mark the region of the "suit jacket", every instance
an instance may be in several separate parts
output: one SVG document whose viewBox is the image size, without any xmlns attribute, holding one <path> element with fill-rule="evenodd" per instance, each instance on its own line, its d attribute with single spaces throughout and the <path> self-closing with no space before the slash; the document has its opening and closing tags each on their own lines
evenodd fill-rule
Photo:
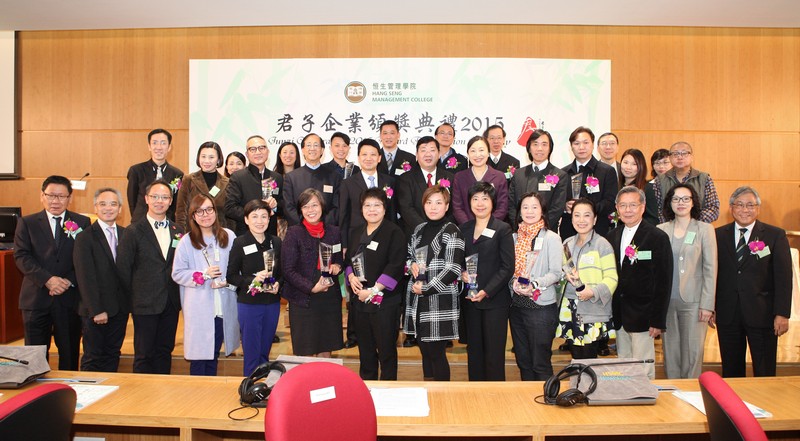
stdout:
<svg viewBox="0 0 800 441">
<path fill-rule="evenodd" d="M 426 179 L 420 167 L 416 166 L 408 172 L 397 178 L 395 196 L 397 199 L 397 208 L 401 218 L 401 225 L 407 237 L 410 237 L 415 228 L 426 220 L 422 203 L 422 196 L 427 187 Z M 448 179 L 452 185 L 454 179 L 453 174 L 437 166 L 436 178 L 437 182 L 442 179 Z M 452 221 L 452 200 L 445 219 Z"/>
<path fill-rule="evenodd" d="M 105 232 L 106 224 L 96 221 L 87 231 L 76 238 L 74 248 L 74 262 L 76 274 L 80 288 L 80 300 L 79 315 L 91 318 L 105 311 L 111 318 L 119 313 L 127 315 L 130 310 L 130 299 L 127 291 L 123 286 Z M 117 245 L 125 234 L 125 228 L 117 225 Z"/>
<path fill-rule="evenodd" d="M 749 239 L 751 243 L 757 240 L 762 241 L 769 248 L 770 254 L 762 257 L 752 254 L 748 251 L 740 266 L 736 258 L 735 243 L 739 233 L 734 222 L 716 229 L 716 240 L 718 249 L 719 269 L 717 281 L 716 314 L 716 322 L 722 325 L 730 324 L 740 313 L 746 325 L 752 327 L 765 327 L 772 328 L 775 316 L 791 317 L 792 274 L 790 250 L 785 231 L 777 227 L 756 221 Z"/>
<path fill-rule="evenodd" d="M 266 235 L 264 242 L 260 244 L 249 231 L 243 235 L 235 238 L 231 249 L 228 264 L 226 277 L 229 283 L 237 287 L 237 303 L 254 304 L 268 304 L 280 302 L 280 295 L 260 293 L 253 296 L 248 293 L 249 286 L 254 278 L 253 274 L 265 269 L 263 252 L 272 249 L 275 255 L 275 265 L 273 269 L 273 276 L 279 284 L 283 287 L 281 253 L 281 240 L 276 236 Z M 250 251 L 254 246 L 255 252 Z M 245 253 L 245 247 L 249 247 Z"/>
<path fill-rule="evenodd" d="M 679 277 L 679 286 L 672 286 L 673 293 L 676 289 L 682 300 L 686 302 L 699 303 L 699 308 L 714 311 L 717 276 L 717 246 L 714 228 L 710 224 L 692 219 L 683 238 L 679 239 L 681 245 L 678 257 L 678 267 L 674 268 Z M 675 222 L 666 222 L 657 227 L 666 232 L 669 237 L 673 239 Z M 688 239 L 692 239 L 690 243 L 686 243 Z"/>
<path fill-rule="evenodd" d="M 614 250 L 619 281 L 612 302 L 613 319 L 615 329 L 625 328 L 626 332 L 647 332 L 650 327 L 666 330 L 666 315 L 670 299 L 673 265 L 671 246 L 668 235 L 649 223 L 641 221 L 631 243 L 637 246 L 639 253 L 650 251 L 651 259 L 638 258 L 633 264 L 627 256 L 620 265 L 621 240 L 624 224 L 609 232 L 607 238 Z"/>
<path fill-rule="evenodd" d="M 343 181 L 339 191 L 338 224 L 341 231 L 343 245 L 349 244 L 349 239 L 351 231 L 357 229 L 365 224 L 361 207 L 361 196 L 367 189 L 367 184 L 361 172 L 357 173 Z M 389 175 L 378 173 L 376 186 L 379 188 L 390 187 L 394 189 L 395 180 Z M 391 198 L 387 202 L 385 218 L 394 223 L 397 219 L 394 201 L 397 199 Z"/>
<path fill-rule="evenodd" d="M 386 217 L 370 237 L 366 237 L 366 223 L 353 229 L 347 249 L 347 254 L 345 260 L 345 279 L 349 285 L 348 276 L 353 273 L 352 264 L 352 257 L 362 251 L 364 257 L 365 276 L 367 280 L 363 284 L 366 289 L 378 283 L 384 285 L 382 305 L 400 305 L 405 291 L 403 280 L 407 243 L 405 236 L 401 229 L 387 218 Z M 371 303 L 365 303 L 357 300 L 352 304 L 357 311 L 371 313 L 377 312 L 379 306 Z M 361 241 L 366 238 L 366 242 Z"/>
<path fill-rule="evenodd" d="M 477 181 L 471 169 L 467 169 L 458 173 L 454 176 L 451 196 L 451 207 L 457 226 L 475 218 L 470 207 L 469 194 L 469 190 Z M 508 184 L 505 178 L 504 174 L 488 166 L 482 181 L 492 184 L 495 189 L 495 200 L 494 209 L 492 216 L 501 220 L 505 220 L 508 213 Z"/>
<path fill-rule="evenodd" d="M 440 157 L 439 164 L 447 170 L 454 174 L 456 174 L 461 171 L 468 169 L 470 165 L 468 159 L 464 156 L 456 152 L 452 145 L 448 152 L 449 154 L 445 157 Z M 450 158 L 454 158 L 455 164 L 451 166 L 453 159 Z"/>
<path fill-rule="evenodd" d="M 338 225 L 338 215 L 339 193 L 342 180 L 338 173 L 322 165 L 316 169 L 312 169 L 305 165 L 286 174 L 284 197 L 285 205 L 284 216 L 290 226 L 299 224 L 302 220 L 298 210 L 298 199 L 301 193 L 309 188 L 314 188 L 322 193 L 325 207 L 325 223 L 331 225 Z"/>
<path fill-rule="evenodd" d="M 478 253 L 477 281 L 478 290 L 484 290 L 488 297 L 480 302 L 471 304 L 478 309 L 508 308 L 511 304 L 511 296 L 508 284 L 514 273 L 515 259 L 514 241 L 510 226 L 503 221 L 494 218 L 490 218 L 487 228 L 495 231 L 490 239 L 486 234 L 482 234 L 477 240 L 473 241 L 476 222 L 473 218 L 460 227 L 464 236 L 465 248 L 464 255 L 465 259 L 474 254 Z M 466 283 L 462 298 L 469 292 Z M 467 271 L 466 263 L 462 265 L 462 271 Z"/>
<path fill-rule="evenodd" d="M 262 196 L 261 176 L 256 166 L 249 165 L 244 169 L 234 172 L 229 179 L 225 197 L 225 214 L 229 220 L 228 225 L 235 225 L 234 232 L 238 236 L 250 231 L 244 221 L 244 206 L 251 200 L 260 200 Z M 279 174 L 265 168 L 264 173 L 265 179 L 271 178 L 277 183 L 277 187 L 272 193 L 278 204 L 275 215 L 282 215 L 284 206 L 283 201 L 284 178 Z M 271 219 L 267 232 L 273 235 L 277 235 L 277 222 Z"/>
<path fill-rule="evenodd" d="M 179 288 L 171 276 L 173 260 L 179 236 L 183 235 L 183 230 L 170 220 L 168 227 L 170 234 L 170 242 L 166 259 L 163 256 L 159 242 L 146 216 L 139 221 L 129 226 L 124 236 L 119 243 L 116 263 L 124 287 L 128 288 L 131 301 L 132 313 L 147 315 L 161 314 L 169 301 L 179 311 L 181 307 L 180 303 Z"/>
<path fill-rule="evenodd" d="M 310 307 L 311 291 L 319 279 L 321 273 L 317 267 L 319 260 L 319 243 L 323 243 L 341 248 L 341 237 L 339 228 L 335 226 L 326 224 L 324 236 L 320 239 L 311 236 L 302 224 L 289 227 L 284 238 L 282 254 L 282 270 L 285 283 L 280 293 L 291 305 L 306 308 Z M 337 264 L 342 265 L 343 259 L 341 251 L 333 253 L 331 264 Z M 328 288 L 328 292 L 332 290 L 340 291 L 338 283 Z"/>
<path fill-rule="evenodd" d="M 519 170 L 521 165 L 519 160 L 513 156 L 506 153 L 506 152 L 502 152 L 497 164 L 495 164 L 490 156 L 487 162 L 489 166 L 507 175 L 505 179 L 510 180 L 513 174 L 509 175 L 509 167 L 513 166 L 517 171 Z"/>
<path fill-rule="evenodd" d="M 517 171 L 509 182 L 509 204 L 508 217 L 516 229 L 517 225 L 518 207 L 522 196 L 530 192 L 538 192 L 543 198 L 546 204 L 548 228 L 557 233 L 559 221 L 564 213 L 565 205 L 570 181 L 566 173 L 552 164 L 552 162 L 548 162 L 547 166 L 538 172 L 533 171 L 534 164 L 529 165 Z M 554 175 L 558 177 L 558 183 L 554 186 L 548 185 L 545 181 L 547 175 Z"/>
<path fill-rule="evenodd" d="M 176 218 L 176 223 L 184 229 L 188 231 L 188 221 L 191 216 L 188 212 L 191 201 L 196 195 L 201 194 L 211 196 L 216 213 L 222 227 L 228 227 L 228 219 L 225 215 L 226 190 L 229 182 L 229 178 L 218 172 L 217 175 L 217 182 L 212 188 L 217 188 L 216 194 L 212 196 L 201 171 L 197 171 L 183 177 L 182 183 L 177 195 Z"/>
<path fill-rule="evenodd" d="M 17 226 L 14 239 L 15 245 L 14 255 L 16 264 L 23 275 L 23 279 L 19 296 L 19 309 L 26 310 L 49 309 L 55 297 L 72 307 L 78 307 L 78 283 L 73 264 L 74 239 L 66 235 L 57 248 L 46 212 L 43 210 L 37 213 L 22 217 Z M 73 286 L 59 296 L 50 296 L 45 284 L 53 275 L 71 280 Z M 62 226 L 69 220 L 75 221 L 84 232 L 90 225 L 89 218 L 71 211 L 65 211 L 62 215 Z"/>
<path fill-rule="evenodd" d="M 156 165 L 152 160 L 153 159 L 134 165 L 130 167 L 127 176 L 128 182 L 127 195 L 131 216 L 131 224 L 144 217 L 148 211 L 148 207 L 144 199 L 146 192 L 146 187 L 156 179 Z M 162 174 L 163 180 L 169 183 L 178 182 L 183 178 L 184 172 L 168 163 L 164 163 Z M 177 201 L 176 195 L 177 191 L 177 184 L 173 189 L 173 198 L 167 216 L 170 220 L 174 220 Z"/>
<path fill-rule="evenodd" d="M 392 168 L 388 170 L 387 165 L 386 154 L 384 149 L 380 150 L 382 158 L 377 167 L 377 171 L 380 173 L 384 173 L 396 178 L 405 173 L 402 167 L 403 162 L 407 162 L 412 168 L 417 166 L 416 156 L 413 154 L 401 149 L 398 147 L 395 151 L 395 157 L 393 161 Z"/>
<path fill-rule="evenodd" d="M 617 175 L 613 168 L 592 157 L 587 163 L 582 173 L 582 179 L 580 196 L 590 199 L 595 205 L 595 211 L 597 215 L 595 230 L 598 234 L 605 236 L 609 230 L 609 215 L 615 211 L 615 200 L 618 190 L 618 182 Z M 571 214 L 563 212 L 560 228 L 561 239 L 566 239 L 576 234 L 571 221 Z M 571 177 L 577 173 L 577 165 L 575 161 L 562 169 L 568 176 L 565 202 L 572 199 Z M 590 174 L 599 180 L 599 191 L 589 195 L 585 183 Z"/>
</svg>

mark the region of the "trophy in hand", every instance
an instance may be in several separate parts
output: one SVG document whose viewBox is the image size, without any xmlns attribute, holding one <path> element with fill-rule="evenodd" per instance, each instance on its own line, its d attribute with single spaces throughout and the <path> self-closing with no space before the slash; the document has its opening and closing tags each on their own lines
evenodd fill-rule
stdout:
<svg viewBox="0 0 800 441">
<path fill-rule="evenodd" d="M 578 173 L 571 177 L 572 200 L 580 198 L 582 183 L 582 173 Z"/>
<path fill-rule="evenodd" d="M 276 181 L 272 178 L 262 179 L 261 184 L 262 196 L 262 200 L 266 200 L 273 196 L 273 190 L 277 185 Z"/>
<path fill-rule="evenodd" d="M 263 285 L 266 290 L 272 290 L 276 281 L 277 280 L 273 277 L 273 273 L 275 265 L 275 250 L 268 250 L 263 252 L 264 267 L 267 273 Z"/>
<path fill-rule="evenodd" d="M 583 282 L 581 281 L 578 273 L 577 268 L 568 246 L 564 245 L 564 252 L 567 259 L 567 262 L 562 266 L 562 270 L 567 281 L 575 287 L 577 291 L 582 291 L 584 286 Z"/>
<path fill-rule="evenodd" d="M 526 253 L 526 257 L 524 269 L 517 279 L 517 283 L 523 287 L 527 287 L 531 282 L 530 278 L 533 271 L 533 267 L 535 263 L 536 259 L 536 251 L 530 251 Z"/>
<path fill-rule="evenodd" d="M 419 269 L 418 274 L 416 278 L 417 281 L 427 281 L 426 269 L 426 265 L 428 252 L 428 248 L 429 247 L 425 246 L 420 248 L 415 249 L 414 254 L 414 259 L 417 264 Z"/>
<path fill-rule="evenodd" d="M 333 248 L 331 245 L 320 243 L 319 246 L 320 266 L 320 270 L 323 278 L 322 281 L 323 285 L 328 286 L 335 285 L 330 272 L 330 268 L 332 260 L 333 252 Z"/>
<path fill-rule="evenodd" d="M 478 293 L 477 275 L 478 259 L 478 254 L 474 254 L 467 257 L 465 261 L 466 271 L 468 275 L 469 282 L 468 283 L 468 291 L 467 298 L 474 298 Z"/>
<path fill-rule="evenodd" d="M 226 285 L 225 279 L 220 277 L 216 277 L 212 279 L 212 283 L 216 286 L 211 287 L 220 287 Z M 209 267 L 213 266 L 212 261 L 208 254 L 208 248 L 202 249 L 202 254 L 208 266 Z M 218 251 L 215 254 L 215 263 L 219 263 L 218 255 Z"/>
<path fill-rule="evenodd" d="M 365 258 L 363 253 L 358 253 L 352 257 L 352 264 L 353 272 L 357 278 L 361 282 L 366 282 L 367 280 L 365 273 Z"/>
</svg>

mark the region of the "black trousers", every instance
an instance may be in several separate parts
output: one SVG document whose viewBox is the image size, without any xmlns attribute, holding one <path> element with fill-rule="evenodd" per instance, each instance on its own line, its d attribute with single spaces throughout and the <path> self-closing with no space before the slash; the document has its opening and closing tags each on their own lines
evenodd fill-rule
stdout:
<svg viewBox="0 0 800 441">
<path fill-rule="evenodd" d="M 358 343 L 360 362 L 360 377 L 365 380 L 397 380 L 398 360 L 396 343 L 399 332 L 397 325 L 400 313 L 400 305 L 387 306 L 383 304 L 376 312 L 370 313 L 355 311 L 356 339 Z M 357 308 L 354 304 L 351 311 Z"/>
<path fill-rule="evenodd" d="M 347 311 L 347 322 L 346 339 L 349 340 L 357 341 L 356 328 L 356 314 L 354 304 L 354 302 L 359 302 L 358 297 L 347 292 L 350 297 L 350 301 L 346 303 Z"/>
<path fill-rule="evenodd" d="M 505 348 L 507 340 L 509 317 L 509 308 L 478 309 L 474 303 L 468 300 L 462 303 L 462 315 L 466 326 L 468 365 L 468 376 L 470 381 L 505 381 Z"/>
<path fill-rule="evenodd" d="M 26 345 L 47 345 L 48 360 L 51 339 L 55 341 L 59 356 L 59 370 L 70 370 L 77 371 L 79 367 L 79 362 L 81 331 L 81 320 L 74 307 L 61 300 L 60 296 L 54 296 L 50 309 L 22 310 L 24 330 L 24 340 Z"/>
<path fill-rule="evenodd" d="M 116 372 L 118 371 L 122 345 L 125 337 L 129 313 L 119 313 L 108 318 L 108 322 L 104 324 L 95 324 L 92 317 L 82 317 L 83 327 L 83 355 L 81 359 L 81 371 Z"/>
<path fill-rule="evenodd" d="M 450 370 L 449 363 L 446 356 L 446 350 L 447 340 L 428 342 L 424 342 L 419 339 L 417 341 L 422 357 L 423 367 L 427 361 L 433 381 L 450 381 Z"/>
<path fill-rule="evenodd" d="M 133 373 L 170 374 L 171 370 L 172 352 L 174 348 L 178 319 L 178 310 L 168 301 L 164 310 L 159 314 L 146 315 L 142 314 L 132 314 L 134 325 L 134 360 Z"/>
<path fill-rule="evenodd" d="M 755 377 L 776 376 L 777 338 L 772 327 L 751 327 L 746 325 L 741 317 L 741 312 L 737 311 L 734 322 L 724 325 L 717 323 L 717 333 L 722 365 L 722 377 L 746 377 L 746 352 L 748 345 L 751 354 L 753 373 Z"/>
</svg>

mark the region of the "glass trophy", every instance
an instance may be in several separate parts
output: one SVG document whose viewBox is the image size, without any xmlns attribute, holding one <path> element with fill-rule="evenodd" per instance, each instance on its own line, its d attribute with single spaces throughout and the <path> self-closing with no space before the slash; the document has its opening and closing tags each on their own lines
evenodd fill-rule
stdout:
<svg viewBox="0 0 800 441">
<path fill-rule="evenodd" d="M 531 276 L 536 259 L 536 251 L 530 251 L 526 253 L 526 258 L 523 273 L 518 276 L 517 281 L 521 286 L 526 287 L 531 283 Z"/>
<path fill-rule="evenodd" d="M 261 181 L 262 200 L 265 200 L 273 196 L 273 186 L 275 182 L 273 178 L 268 178 Z"/>
<path fill-rule="evenodd" d="M 328 286 L 332 286 L 334 282 L 330 273 L 330 268 L 332 260 L 333 252 L 333 248 L 331 245 L 320 243 L 319 246 L 320 266 L 320 270 L 323 278 L 322 281 L 323 285 Z"/>
<path fill-rule="evenodd" d="M 357 278 L 361 282 L 366 282 L 367 280 L 365 273 L 365 258 L 363 253 L 358 253 L 352 257 L 352 264 L 353 272 Z"/>
<path fill-rule="evenodd" d="M 212 261 L 209 256 L 208 253 L 208 248 L 204 248 L 202 251 L 202 254 L 208 266 L 211 267 L 212 265 Z M 222 285 L 226 284 L 225 283 L 224 279 L 220 277 L 217 277 L 212 279 L 213 284 L 214 283 L 218 285 L 216 286 Z M 215 253 L 215 258 L 217 254 L 218 253 Z"/>
<path fill-rule="evenodd" d="M 425 246 L 420 248 L 415 249 L 414 254 L 414 260 L 417 264 L 419 269 L 418 274 L 416 278 L 417 281 L 427 281 L 426 269 L 426 265 L 428 252 L 428 248 L 429 247 Z"/>
<path fill-rule="evenodd" d="M 468 291 L 467 298 L 474 298 L 478 293 L 477 275 L 478 261 L 479 257 L 477 253 L 467 257 L 465 261 L 466 271 L 468 275 L 469 282 L 468 283 Z"/>
<path fill-rule="evenodd" d="M 275 250 L 268 250 L 263 252 L 264 267 L 267 272 L 267 276 L 264 281 L 263 285 L 266 290 L 272 290 L 276 280 L 273 276 L 273 273 L 275 265 Z"/>
<path fill-rule="evenodd" d="M 564 254 L 567 260 L 565 264 L 562 266 L 562 270 L 567 281 L 575 287 L 578 288 L 584 286 L 580 279 L 577 268 L 568 245 L 564 244 L 563 248 L 564 250 Z"/>
<path fill-rule="evenodd" d="M 580 198 L 582 182 L 582 173 L 578 173 L 571 177 L 571 181 L 572 199 L 576 199 Z"/>
</svg>

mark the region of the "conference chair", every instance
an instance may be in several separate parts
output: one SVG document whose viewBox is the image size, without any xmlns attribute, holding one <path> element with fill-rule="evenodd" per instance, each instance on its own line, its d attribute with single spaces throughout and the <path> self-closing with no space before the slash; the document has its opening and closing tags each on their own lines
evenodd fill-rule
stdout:
<svg viewBox="0 0 800 441">
<path fill-rule="evenodd" d="M 72 439 L 70 434 L 77 401 L 76 392 L 70 387 L 62 384 L 50 383 L 32 388 L 0 403 L 0 440 L 7 441 L 68 441 Z"/>
<path fill-rule="evenodd" d="M 311 362 L 294 367 L 281 377 L 274 387 L 269 397 L 265 418 L 265 441 L 272 441 L 373 441 L 377 439 L 377 425 L 376 412 L 369 390 L 359 376 L 347 368 L 336 364 L 325 362 Z"/>
<path fill-rule="evenodd" d="M 735 440 L 752 441 L 767 441 L 766 434 L 750 411 L 741 399 L 725 381 L 716 372 L 708 371 L 700 375 L 699 382 L 707 418 L 711 441 L 731 441 Z"/>
</svg>

